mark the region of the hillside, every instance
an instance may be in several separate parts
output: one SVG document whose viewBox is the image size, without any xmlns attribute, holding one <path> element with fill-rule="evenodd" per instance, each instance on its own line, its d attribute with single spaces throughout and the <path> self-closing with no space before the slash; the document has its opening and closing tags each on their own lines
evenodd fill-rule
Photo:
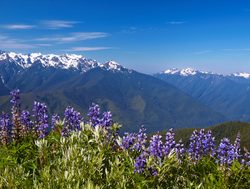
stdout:
<svg viewBox="0 0 250 189">
<path fill-rule="evenodd" d="M 180 70 L 176 69 L 169 69 L 164 72 L 156 74 L 154 76 L 165 81 L 170 84 L 174 85 L 179 89 L 188 94 L 194 98 L 201 103 L 206 105 L 218 112 L 219 112 L 231 120 L 250 121 L 250 108 L 249 110 L 250 102 L 250 81 L 249 74 L 245 73 L 236 73 L 228 75 L 224 75 L 201 71 L 188 68 Z"/>
</svg>

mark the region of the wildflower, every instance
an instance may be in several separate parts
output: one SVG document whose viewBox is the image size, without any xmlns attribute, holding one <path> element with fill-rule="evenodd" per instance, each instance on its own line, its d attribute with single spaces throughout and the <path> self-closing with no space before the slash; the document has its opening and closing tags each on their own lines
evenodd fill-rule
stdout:
<svg viewBox="0 0 250 189">
<path fill-rule="evenodd" d="M 8 114 L 4 113 L 2 113 L 2 115 L 0 117 L 0 142 L 4 145 L 8 144 L 10 142 L 11 138 L 11 131 L 12 127 L 10 119 Z"/>
<path fill-rule="evenodd" d="M 27 131 L 24 125 L 21 124 L 20 117 L 20 93 L 19 89 L 17 89 L 10 92 L 11 98 L 10 102 L 12 103 L 12 117 L 13 127 L 12 134 L 13 140 L 17 141 L 18 140 L 23 137 L 24 137 L 27 132 Z"/>
<path fill-rule="evenodd" d="M 183 145 L 182 140 L 178 140 L 180 141 L 175 145 L 175 149 L 174 147 L 176 153 L 176 157 L 180 160 L 184 157 L 185 152 L 184 143 Z"/>
<path fill-rule="evenodd" d="M 212 133 L 210 129 L 204 136 L 203 140 L 202 141 L 203 146 L 204 150 L 204 155 L 207 155 L 214 156 L 215 152 L 215 139 L 212 135 Z"/>
<path fill-rule="evenodd" d="M 140 173 L 144 172 L 144 171 L 146 168 L 148 154 L 147 153 L 143 151 L 139 156 L 139 157 L 136 158 L 134 166 L 135 169 L 134 170 L 135 173 Z"/>
<path fill-rule="evenodd" d="M 60 116 L 56 114 L 54 114 L 53 116 L 52 114 L 51 128 L 51 130 L 54 130 L 56 125 L 59 121 L 60 120 Z"/>
<path fill-rule="evenodd" d="M 247 166 L 250 166 L 250 152 L 246 152 L 245 154 L 245 158 L 244 156 L 245 159 L 245 162 Z"/>
<path fill-rule="evenodd" d="M 161 140 L 162 136 L 158 134 L 154 135 L 153 135 L 150 141 L 149 148 L 150 155 L 155 157 L 158 158 L 162 158 L 163 156 L 163 148 L 164 148 L 163 144 Z"/>
<path fill-rule="evenodd" d="M 39 137 L 40 138 L 44 138 L 48 133 L 49 124 L 48 123 L 48 118 L 47 107 L 44 103 L 36 102 L 35 100 L 33 107 L 33 115 L 35 119 L 35 124 L 36 128 L 35 129 Z"/>
<path fill-rule="evenodd" d="M 103 117 L 100 119 L 99 124 L 104 127 L 108 127 L 112 125 L 113 121 L 112 120 L 112 115 L 110 111 L 105 112 L 103 113 Z"/>
<path fill-rule="evenodd" d="M 222 165 L 231 165 L 233 161 L 236 157 L 235 153 L 234 149 L 235 150 L 234 146 L 231 144 L 228 138 L 223 138 L 221 141 L 221 142 L 218 147 L 217 152 L 217 156 L 218 160 L 217 161 Z"/>
<path fill-rule="evenodd" d="M 89 109 L 88 115 L 89 119 L 89 123 L 93 126 L 95 127 L 95 126 L 99 125 L 100 121 L 100 109 L 99 105 L 93 103 L 91 107 Z"/>
<path fill-rule="evenodd" d="M 139 131 L 139 132 L 136 137 L 136 141 L 133 147 L 136 151 L 140 152 L 146 148 L 147 137 L 146 130 L 143 125 L 142 125 Z"/>
<path fill-rule="evenodd" d="M 174 140 L 175 135 L 172 128 L 166 133 L 166 141 L 164 147 L 164 154 L 167 155 L 169 154 L 172 149 L 174 149 L 174 148 L 176 144 L 175 139 Z"/>
<path fill-rule="evenodd" d="M 102 114 L 102 118 L 101 115 L 100 110 L 100 106 L 96 104 L 93 103 L 91 107 L 89 109 L 88 115 L 89 119 L 89 123 L 94 127 L 98 125 L 98 126 L 107 127 L 111 126 L 113 122 L 112 119 L 112 115 L 110 111 L 105 112 Z"/>
<path fill-rule="evenodd" d="M 12 109 L 14 108 L 16 112 L 17 111 L 18 111 L 20 107 L 20 91 L 21 90 L 18 89 L 14 90 L 10 92 L 11 98 L 10 102 L 13 104 Z"/>
<path fill-rule="evenodd" d="M 31 130 L 33 125 L 33 121 L 32 123 L 30 116 L 30 112 L 26 110 L 23 110 L 21 113 L 20 117 L 20 121 L 22 125 L 27 129 L 25 130 Z"/>
<path fill-rule="evenodd" d="M 234 145 L 235 158 L 238 159 L 242 157 L 241 153 L 240 142 L 240 134 L 239 131 L 235 140 Z"/>
<path fill-rule="evenodd" d="M 73 108 L 69 106 L 69 107 L 66 108 L 64 115 L 64 125 L 62 131 L 62 136 L 68 136 L 70 132 L 75 131 L 79 131 L 81 129 L 80 124 L 82 120 L 82 118 L 79 112 L 75 111 L 74 108 Z"/>
<path fill-rule="evenodd" d="M 208 155 L 213 155 L 214 153 L 214 148 L 215 146 L 214 139 L 212 136 L 211 130 L 210 132 L 209 130 L 206 134 L 204 129 L 202 129 L 198 132 L 197 130 L 194 130 L 190 138 L 190 143 L 189 147 L 188 152 L 191 158 L 192 159 L 196 161 L 202 158 L 203 156 Z"/>
<path fill-rule="evenodd" d="M 134 145 L 136 138 L 136 137 L 135 133 L 128 133 L 126 132 L 123 137 L 122 141 L 121 148 L 125 150 L 132 149 L 130 148 Z"/>
</svg>

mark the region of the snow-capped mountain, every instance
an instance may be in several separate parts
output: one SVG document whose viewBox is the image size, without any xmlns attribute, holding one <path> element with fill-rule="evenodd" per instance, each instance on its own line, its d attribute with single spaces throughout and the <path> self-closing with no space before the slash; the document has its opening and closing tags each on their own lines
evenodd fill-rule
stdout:
<svg viewBox="0 0 250 189">
<path fill-rule="evenodd" d="M 5 87 L 4 94 L 8 94 L 8 89 L 18 88 L 17 87 L 26 91 L 32 91 L 38 88 L 41 89 L 52 88 L 59 83 L 62 83 L 75 77 L 81 77 L 88 72 L 95 69 L 98 69 L 114 73 L 119 72 L 132 74 L 133 70 L 126 69 L 126 68 L 114 61 L 109 61 L 102 64 L 93 59 L 89 59 L 81 55 L 71 54 L 55 55 L 57 54 L 45 54 L 37 53 L 25 54 L 10 52 L 6 52 L 0 51 L 0 80 L 1 90 Z"/>
<path fill-rule="evenodd" d="M 170 68 L 172 69 L 167 69 L 161 72 L 160 73 L 160 74 L 177 75 L 186 77 L 189 76 L 206 75 L 210 75 L 226 77 L 234 77 L 241 78 L 250 79 L 250 73 L 244 72 L 239 72 L 226 75 L 221 74 L 212 72 L 198 70 L 191 68 L 177 69 L 179 68 Z"/>
<path fill-rule="evenodd" d="M 174 75 L 174 74 L 183 76 L 196 75 L 198 73 L 206 73 L 201 71 L 200 71 L 190 68 L 183 69 L 171 68 L 173 69 L 168 69 L 162 72 L 162 73 L 167 74 L 169 74 Z"/>
<path fill-rule="evenodd" d="M 50 67 L 64 69 L 70 69 L 77 70 L 83 72 L 85 72 L 89 70 L 97 67 L 104 68 L 108 70 L 112 70 L 121 71 L 126 69 L 115 61 L 110 61 L 103 64 L 99 63 L 95 60 L 91 59 L 88 59 L 81 55 L 71 54 L 65 54 L 61 55 L 51 54 L 44 55 L 40 53 L 22 54 L 21 53 L 7 52 L 0 51 L 0 64 L 5 62 L 14 63 L 24 69 L 30 68 L 31 66 L 35 64 L 39 64 L 46 68 L 46 67 Z"/>
<path fill-rule="evenodd" d="M 121 71 L 126 71 L 130 73 L 132 73 L 133 70 L 129 69 L 126 68 L 114 61 L 109 61 L 105 63 L 99 65 L 100 68 L 107 70 L 114 71 L 118 71 L 123 72 Z"/>
<path fill-rule="evenodd" d="M 200 102 L 221 113 L 233 120 L 250 121 L 250 73 L 242 72 L 225 75 L 210 72 L 206 72 L 189 68 L 185 69 L 168 69 L 160 73 L 153 75 L 156 77 L 163 80 L 188 94 Z"/>
<path fill-rule="evenodd" d="M 234 73 L 229 76 L 239 77 L 247 79 L 250 79 L 250 73 L 242 72 L 237 72 L 239 73 Z"/>
</svg>

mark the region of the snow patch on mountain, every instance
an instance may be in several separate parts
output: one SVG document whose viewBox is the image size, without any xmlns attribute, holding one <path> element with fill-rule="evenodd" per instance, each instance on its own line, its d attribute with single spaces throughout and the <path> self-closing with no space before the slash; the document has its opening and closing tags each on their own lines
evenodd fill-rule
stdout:
<svg viewBox="0 0 250 189">
<path fill-rule="evenodd" d="M 198 70 L 191 68 L 180 69 L 176 68 L 170 68 L 172 69 L 168 69 L 162 72 L 161 73 L 161 74 L 165 74 L 178 75 L 187 77 L 188 76 L 193 76 L 198 74 L 201 75 L 205 76 L 206 75 L 218 75 L 222 76 L 222 74 L 214 73 L 215 72 L 210 72 Z"/>
<path fill-rule="evenodd" d="M 162 72 L 162 73 L 167 74 L 177 75 L 186 76 L 193 76 L 199 73 L 202 74 L 215 74 L 211 72 L 207 72 L 196 70 L 191 68 L 187 68 L 183 69 L 171 68 L 173 69 L 168 69 Z"/>
<path fill-rule="evenodd" d="M 105 63 L 100 65 L 101 68 L 104 68 L 108 70 L 116 70 L 120 71 L 125 68 L 116 62 L 114 61 L 109 61 Z"/>
<path fill-rule="evenodd" d="M 232 74 L 232 76 L 246 78 L 244 79 L 249 79 L 250 77 L 250 73 L 243 72 L 241 73 L 236 73 Z"/>
<path fill-rule="evenodd" d="M 4 76 L 0 76 L 1 80 L 4 85 L 5 81 L 3 77 Z"/>
<path fill-rule="evenodd" d="M 193 69 L 191 68 L 187 68 L 183 69 L 171 68 L 173 69 L 168 69 L 160 73 L 163 74 L 175 75 L 186 76 L 193 76 L 197 74 L 202 75 L 212 75 L 223 76 L 236 77 L 241 78 L 250 79 L 250 73 L 245 72 L 241 72 L 225 75 L 211 72 L 207 72 Z"/>
<path fill-rule="evenodd" d="M 168 69 L 164 71 L 163 72 L 163 73 L 168 74 L 175 74 L 179 72 L 179 69 L 175 68 L 171 68 L 173 69 Z"/>
</svg>

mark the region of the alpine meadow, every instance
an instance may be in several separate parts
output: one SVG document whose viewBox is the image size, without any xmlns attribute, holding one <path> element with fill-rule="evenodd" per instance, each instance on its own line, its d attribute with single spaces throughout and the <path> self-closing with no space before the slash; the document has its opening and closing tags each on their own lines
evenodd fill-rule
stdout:
<svg viewBox="0 0 250 189">
<path fill-rule="evenodd" d="M 1 9 L 0 26 L 0 188 L 11 189 L 132 189 L 250 189 L 250 34 L 250 3 L 242 0 L 234 1 L 222 1 L 148 0 L 143 1 L 133 0 L 76 0 L 72 1 L 60 0 L 24 0 L 2 0 L 0 4 Z"/>
</svg>

